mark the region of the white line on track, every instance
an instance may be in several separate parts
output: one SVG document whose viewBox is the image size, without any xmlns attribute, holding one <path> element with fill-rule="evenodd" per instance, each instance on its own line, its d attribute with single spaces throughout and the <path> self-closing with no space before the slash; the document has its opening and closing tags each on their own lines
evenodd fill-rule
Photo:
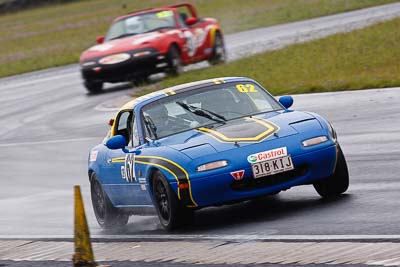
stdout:
<svg viewBox="0 0 400 267">
<path fill-rule="evenodd" d="M 20 142 L 10 143 L 0 144 L 0 147 L 6 147 L 19 146 L 32 145 L 51 144 L 59 143 L 72 142 L 77 142 L 93 140 L 99 140 L 103 138 L 101 137 L 86 137 L 84 138 L 78 138 L 64 139 L 54 140 L 40 141 L 24 142 Z"/>
<path fill-rule="evenodd" d="M 375 241 L 396 240 L 400 240 L 400 235 L 183 235 L 179 234 L 175 235 L 171 235 L 165 234 L 167 235 L 92 235 L 91 238 L 97 240 L 97 242 L 102 241 L 111 240 L 120 241 L 139 240 L 143 241 L 154 240 L 215 240 L 226 241 L 230 240 L 241 241 L 320 241 L 367 241 L 371 242 Z M 65 240 L 72 239 L 73 235 L 0 235 L 0 240 L 14 240 L 18 239 L 31 240 Z"/>
<path fill-rule="evenodd" d="M 14 82 L 9 81 L 9 84 L 5 83 L 1 80 L 0 79 L 2 89 L 10 89 L 14 88 L 25 87 L 30 85 L 35 84 L 52 81 L 61 79 L 65 79 L 75 77 L 79 77 L 79 73 L 77 72 L 71 72 L 73 73 L 59 74 L 54 76 L 36 79 L 32 79 L 28 81 Z"/>
</svg>

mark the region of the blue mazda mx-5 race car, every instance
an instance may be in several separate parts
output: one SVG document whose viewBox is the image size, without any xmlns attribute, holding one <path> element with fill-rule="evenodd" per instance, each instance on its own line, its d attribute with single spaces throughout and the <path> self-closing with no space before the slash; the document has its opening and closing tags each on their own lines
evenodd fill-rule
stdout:
<svg viewBox="0 0 400 267">
<path fill-rule="evenodd" d="M 278 192 L 299 185 L 312 184 L 320 195 L 325 198 L 334 197 L 346 191 L 349 183 L 346 161 L 337 141 L 335 131 L 330 123 L 315 113 L 288 110 L 294 100 L 289 96 L 280 97 L 279 102 L 259 84 L 248 78 L 228 77 L 185 84 L 152 93 L 136 99 L 124 105 L 113 120 L 111 129 L 103 142 L 92 149 L 89 156 L 89 173 L 93 208 L 99 224 L 104 228 L 127 224 L 130 215 L 154 206 L 163 227 L 169 230 L 190 222 L 194 211 L 204 207 L 245 200 Z"/>
</svg>

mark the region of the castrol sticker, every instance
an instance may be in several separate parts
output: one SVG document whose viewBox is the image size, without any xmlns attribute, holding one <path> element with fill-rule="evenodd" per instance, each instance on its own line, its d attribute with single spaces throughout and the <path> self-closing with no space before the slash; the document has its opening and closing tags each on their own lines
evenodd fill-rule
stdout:
<svg viewBox="0 0 400 267">
<path fill-rule="evenodd" d="M 248 162 L 251 163 L 255 163 L 267 160 L 278 158 L 282 157 L 287 156 L 287 148 L 285 147 L 280 147 L 282 148 L 278 148 L 249 155 L 247 158 Z"/>
</svg>

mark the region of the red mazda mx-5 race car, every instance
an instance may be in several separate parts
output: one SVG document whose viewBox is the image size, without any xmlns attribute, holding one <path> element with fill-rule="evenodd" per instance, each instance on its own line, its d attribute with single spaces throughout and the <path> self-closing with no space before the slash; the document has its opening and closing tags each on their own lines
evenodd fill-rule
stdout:
<svg viewBox="0 0 400 267">
<path fill-rule="evenodd" d="M 151 74 L 165 72 L 170 75 L 177 75 L 181 72 L 184 65 L 204 60 L 208 60 L 212 64 L 222 63 L 226 57 L 224 42 L 221 28 L 216 19 L 198 17 L 194 6 L 188 3 L 174 5 L 138 11 L 116 18 L 113 22 L 106 35 L 97 37 L 98 44 L 83 52 L 80 58 L 80 63 L 84 84 L 88 91 L 94 93 L 102 90 L 104 82 L 112 82 L 132 81 L 139 83 L 146 80 Z"/>
</svg>

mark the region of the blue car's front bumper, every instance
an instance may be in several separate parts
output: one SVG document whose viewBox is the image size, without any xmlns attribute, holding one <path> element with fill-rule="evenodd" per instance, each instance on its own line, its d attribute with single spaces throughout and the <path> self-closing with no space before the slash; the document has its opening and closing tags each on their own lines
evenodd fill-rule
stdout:
<svg viewBox="0 0 400 267">
<path fill-rule="evenodd" d="M 210 206 L 252 198 L 287 189 L 294 186 L 311 183 L 312 181 L 328 177 L 333 173 L 336 164 L 337 146 L 333 145 L 324 148 L 292 157 L 295 170 L 270 176 L 254 179 L 250 165 L 245 170 L 243 180 L 239 181 L 235 181 L 230 173 L 231 170 L 220 173 L 191 180 L 192 196 L 200 207 Z"/>
</svg>

